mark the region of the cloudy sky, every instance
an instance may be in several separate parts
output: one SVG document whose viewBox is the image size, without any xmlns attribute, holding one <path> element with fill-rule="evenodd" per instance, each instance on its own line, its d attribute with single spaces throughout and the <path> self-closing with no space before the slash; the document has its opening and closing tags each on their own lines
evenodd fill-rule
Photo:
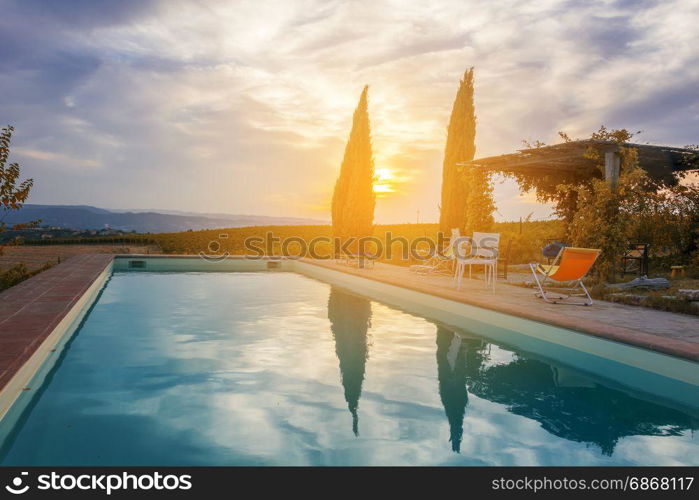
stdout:
<svg viewBox="0 0 699 500">
<path fill-rule="evenodd" d="M 356 102 L 364 84 L 370 84 L 370 111 L 377 168 L 385 186 L 377 205 L 378 222 L 400 222 L 436 219 L 446 125 L 459 79 L 468 66 L 476 67 L 477 157 L 512 152 L 527 138 L 553 142 L 559 129 L 581 138 L 602 124 L 644 131 L 639 141 L 681 146 L 699 141 L 699 3 L 695 0 L 660 1 L 465 1 L 303 0 L 290 1 L 0 0 L 0 123 L 16 126 L 12 155 L 36 181 L 30 203 L 92 204 L 109 208 L 142 208 L 300 216 L 325 219 Z M 551 212 L 507 182 L 495 184 L 500 219 L 513 219 L 531 212 L 541 218 Z"/>
</svg>

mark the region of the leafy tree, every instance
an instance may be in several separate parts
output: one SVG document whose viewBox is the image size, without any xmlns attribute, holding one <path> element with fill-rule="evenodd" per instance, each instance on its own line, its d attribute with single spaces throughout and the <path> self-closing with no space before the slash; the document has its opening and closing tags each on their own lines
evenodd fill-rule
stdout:
<svg viewBox="0 0 699 500">
<path fill-rule="evenodd" d="M 345 150 L 339 176 L 334 189 L 332 204 L 332 223 L 334 235 L 343 242 L 352 237 L 358 238 L 371 236 L 373 232 L 373 224 L 375 204 L 375 194 L 373 190 L 374 168 L 367 100 L 368 86 L 365 86 L 354 114 L 352 129 Z M 356 244 L 350 248 L 356 252 Z"/>
<path fill-rule="evenodd" d="M 635 241 L 650 243 L 653 252 L 660 261 L 664 261 L 668 264 L 689 263 L 693 253 L 699 263 L 699 199 L 699 184 L 693 183 L 682 183 L 655 191 L 645 192 L 631 201 L 629 212 L 634 214 L 630 238 Z"/>
<path fill-rule="evenodd" d="M 590 146 L 583 156 L 598 163 L 599 168 L 589 171 L 566 171 L 546 173 L 534 172 L 521 172 L 505 173 L 505 175 L 514 178 L 524 191 L 536 190 L 537 199 L 541 202 L 554 203 L 555 207 L 554 213 L 569 225 L 578 210 L 578 190 L 560 189 L 561 185 L 568 186 L 591 187 L 594 180 L 604 179 L 603 152 L 594 146 Z M 627 142 L 641 131 L 633 132 L 626 129 L 609 129 L 603 125 L 596 131 L 591 134 L 590 139 L 602 141 L 613 141 L 620 145 Z M 649 192 L 675 185 L 678 180 L 676 176 L 670 177 L 655 177 L 648 175 L 645 184 Z M 537 148 L 547 146 L 543 142 L 537 141 L 533 144 L 523 141 L 527 148 Z M 558 132 L 565 143 L 575 141 L 566 132 Z"/>
<path fill-rule="evenodd" d="M 473 68 L 469 68 L 465 73 L 459 85 L 449 121 L 443 164 L 441 201 L 440 210 L 440 230 L 447 234 L 453 228 L 464 229 L 464 221 L 467 204 L 467 193 L 470 189 L 468 179 L 469 175 L 464 175 L 464 170 L 459 164 L 473 160 L 475 153 L 476 118 L 473 97 L 474 88 L 473 79 Z"/>
<path fill-rule="evenodd" d="M 619 149 L 622 157 L 622 169 L 617 187 L 613 189 L 604 179 L 593 178 L 587 185 L 562 185 L 558 188 L 565 193 L 574 193 L 577 204 L 577 209 L 568 225 L 568 238 L 574 246 L 590 248 L 600 248 L 602 252 L 595 267 L 596 273 L 604 279 L 613 280 L 615 269 L 627 247 L 635 221 L 639 215 L 636 211 L 639 199 L 648 196 L 650 180 L 646 172 L 639 167 L 636 149 L 623 147 Z"/>
<path fill-rule="evenodd" d="M 597 168 L 583 174 L 566 172 L 554 174 L 522 173 L 512 174 L 525 190 L 536 189 L 538 200 L 556 203 L 555 211 L 565 222 L 566 240 L 576 246 L 600 248 L 602 253 L 595 269 L 600 278 L 613 280 L 615 270 L 630 240 L 652 244 L 651 248 L 664 255 L 672 256 L 674 263 L 678 257 L 687 261 L 696 252 L 699 235 L 699 187 L 678 183 L 688 172 L 678 172 L 671 176 L 646 171 L 639 166 L 637 149 L 623 145 L 640 132 L 633 133 L 625 129 L 608 129 L 602 125 L 589 139 L 617 143 L 621 154 L 621 169 L 619 183 L 615 190 L 604 180 L 604 154 L 592 143 L 582 155 L 596 164 Z M 690 168 L 697 164 L 699 155 L 689 155 L 686 159 Z M 566 133 L 558 132 L 565 143 L 574 141 Z M 538 141 L 533 145 L 524 142 L 529 147 L 536 148 L 546 146 Z"/>
<path fill-rule="evenodd" d="M 0 205 L 2 212 L 0 215 L 0 232 L 4 231 L 6 226 L 4 219 L 10 211 L 19 210 L 28 197 L 33 184 L 33 179 L 29 179 L 19 182 L 20 170 L 20 165 L 17 163 L 7 163 L 9 159 L 11 138 L 14 127 L 8 125 L 0 130 Z"/>
<path fill-rule="evenodd" d="M 696 252 L 699 235 L 699 186 L 678 184 L 658 189 L 658 182 L 639 166 L 636 148 L 620 147 L 622 166 L 618 187 L 614 190 L 604 179 L 593 179 L 586 185 L 558 187 L 563 191 L 575 191 L 578 202 L 578 207 L 568 226 L 568 237 L 573 245 L 600 248 L 602 253 L 596 268 L 601 277 L 611 280 L 629 241 L 633 240 L 651 244 L 651 248 L 660 254 L 672 256 L 674 263 L 679 258 L 688 261 L 692 253 Z"/>
</svg>

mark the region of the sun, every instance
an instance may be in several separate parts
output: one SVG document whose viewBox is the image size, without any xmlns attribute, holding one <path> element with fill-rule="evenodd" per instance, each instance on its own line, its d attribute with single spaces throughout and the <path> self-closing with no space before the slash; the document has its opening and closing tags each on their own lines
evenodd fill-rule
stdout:
<svg viewBox="0 0 699 500">
<path fill-rule="evenodd" d="M 375 193 L 383 194 L 395 192 L 395 187 L 394 183 L 395 179 L 395 175 L 391 169 L 387 168 L 380 168 L 375 170 L 375 173 L 373 189 Z"/>
</svg>

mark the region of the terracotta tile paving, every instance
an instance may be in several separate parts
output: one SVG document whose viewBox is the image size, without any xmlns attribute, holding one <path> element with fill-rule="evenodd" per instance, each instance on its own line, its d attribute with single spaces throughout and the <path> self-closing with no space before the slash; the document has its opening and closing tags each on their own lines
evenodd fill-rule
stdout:
<svg viewBox="0 0 699 500">
<path fill-rule="evenodd" d="M 24 264 L 31 270 L 39 268 L 47 263 L 63 262 L 76 255 L 105 253 L 106 254 L 125 254 L 130 253 L 145 254 L 159 251 L 158 247 L 127 244 L 105 245 L 62 245 L 51 245 L 33 246 L 29 245 L 15 246 L 5 246 L 3 252 L 0 256 L 0 269 L 6 269 L 20 263 Z"/>
<path fill-rule="evenodd" d="M 83 254 L 72 257 L 58 265 L 0 293 L 0 389 L 4 386 L 52 331 L 111 261 L 114 256 L 102 254 Z"/>
</svg>

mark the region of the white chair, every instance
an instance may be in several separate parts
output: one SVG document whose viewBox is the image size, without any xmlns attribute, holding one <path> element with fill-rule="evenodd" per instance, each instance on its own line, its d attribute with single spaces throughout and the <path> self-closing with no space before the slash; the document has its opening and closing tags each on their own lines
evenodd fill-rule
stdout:
<svg viewBox="0 0 699 500">
<path fill-rule="evenodd" d="M 452 245 L 448 245 L 443 252 L 439 252 L 428 260 L 425 264 L 417 264 L 409 266 L 409 270 L 417 274 L 423 275 L 432 274 L 442 274 L 451 275 L 453 268 L 453 262 L 455 258 L 455 252 Z"/>
<path fill-rule="evenodd" d="M 455 257 L 455 243 L 460 239 L 460 230 L 454 227 L 451 231 L 451 236 L 448 244 L 443 251 L 438 252 L 433 256 L 424 264 L 417 264 L 409 266 L 410 271 L 423 275 L 436 273 L 448 275 L 452 273 L 454 268 L 453 264 Z"/>
<path fill-rule="evenodd" d="M 497 268 L 498 250 L 500 237 L 500 233 L 487 233 L 473 232 L 473 238 L 460 238 L 459 242 L 456 246 L 456 266 L 454 280 L 458 290 L 460 290 L 462 281 L 466 266 L 469 266 L 469 280 L 472 276 L 472 265 L 484 265 L 484 270 L 486 287 L 490 287 L 494 290 L 497 277 Z M 470 242 L 470 251 L 466 250 Z"/>
</svg>

